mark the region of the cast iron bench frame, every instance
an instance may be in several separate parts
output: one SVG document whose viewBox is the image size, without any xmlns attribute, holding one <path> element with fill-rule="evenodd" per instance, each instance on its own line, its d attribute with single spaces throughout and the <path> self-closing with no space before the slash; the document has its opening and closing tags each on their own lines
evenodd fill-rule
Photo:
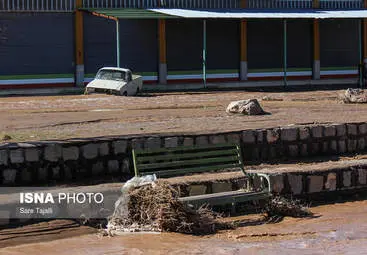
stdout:
<svg viewBox="0 0 367 255">
<path fill-rule="evenodd" d="M 216 193 L 184 197 L 179 200 L 197 207 L 203 204 L 217 205 L 228 204 L 234 205 L 235 203 L 256 200 L 260 200 L 269 198 L 271 194 L 270 189 L 270 181 L 268 175 L 259 173 L 253 174 L 249 174 L 244 171 L 241 149 L 239 145 L 227 143 L 225 144 L 220 144 L 200 146 L 183 146 L 171 148 L 147 149 L 133 149 L 132 152 L 135 176 L 150 175 L 155 174 L 159 177 L 172 177 L 189 174 L 194 174 L 206 172 L 210 172 L 227 169 L 236 169 L 240 168 L 244 175 L 248 177 L 248 187 L 252 186 L 254 178 L 260 178 L 261 184 L 257 191 L 242 190 Z"/>
</svg>

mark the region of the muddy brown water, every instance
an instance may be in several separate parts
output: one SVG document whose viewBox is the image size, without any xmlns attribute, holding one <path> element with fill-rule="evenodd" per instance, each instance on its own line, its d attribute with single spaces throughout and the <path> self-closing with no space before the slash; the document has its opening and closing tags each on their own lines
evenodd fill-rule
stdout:
<svg viewBox="0 0 367 255">
<path fill-rule="evenodd" d="M 13 242 L 10 246 L 0 249 L 0 255 L 17 254 L 89 254 L 93 255 L 106 254 L 227 254 L 231 255 L 238 254 L 351 254 L 366 254 L 367 248 L 367 200 L 358 201 L 319 206 L 311 208 L 315 217 L 307 218 L 286 218 L 279 223 L 265 224 L 261 215 L 248 215 L 235 219 L 243 221 L 243 226 L 233 230 L 222 231 L 214 235 L 204 236 L 196 236 L 168 233 L 129 233 L 121 236 L 103 237 L 96 234 L 88 234 L 61 239 L 56 235 L 52 241 L 42 242 L 42 238 L 23 245 L 24 239 L 19 239 L 18 243 Z M 4 231 L 0 231 L 0 237 L 4 237 Z M 0 240 L 0 245 L 4 246 L 5 242 Z M 68 235 L 64 231 L 63 237 Z"/>
</svg>

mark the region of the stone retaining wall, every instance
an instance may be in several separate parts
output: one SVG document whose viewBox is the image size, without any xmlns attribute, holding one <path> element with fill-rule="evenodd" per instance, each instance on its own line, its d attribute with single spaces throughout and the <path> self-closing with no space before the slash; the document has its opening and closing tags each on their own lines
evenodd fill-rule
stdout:
<svg viewBox="0 0 367 255">
<path fill-rule="evenodd" d="M 344 191 L 354 189 L 367 189 L 367 164 L 363 164 L 351 164 L 350 166 L 336 167 L 331 167 L 326 170 L 319 170 L 316 165 L 314 170 L 304 171 L 300 172 L 292 171 L 272 173 L 267 171 L 271 185 L 271 192 L 276 195 L 295 196 L 309 195 L 314 194 L 331 192 L 336 191 Z M 235 177 L 223 180 L 188 182 L 175 185 L 180 191 L 180 196 L 189 196 L 231 191 L 240 189 L 246 186 L 246 177 Z M 255 181 L 255 189 L 256 187 L 256 179 Z"/>
<path fill-rule="evenodd" d="M 12 143 L 0 145 L 0 182 L 2 186 L 25 185 L 47 183 L 55 183 L 81 179 L 97 176 L 129 176 L 133 173 L 131 161 L 131 148 L 154 148 L 214 144 L 229 142 L 241 144 L 245 163 L 264 162 L 271 160 L 280 160 L 301 157 L 308 157 L 320 155 L 336 155 L 357 152 L 365 150 L 367 141 L 367 123 L 357 123 L 292 126 L 212 134 L 152 135 L 111 137 L 107 138 L 77 139 L 62 141 L 52 141 L 25 143 Z"/>
<path fill-rule="evenodd" d="M 311 172 L 310 171 L 304 172 L 291 172 L 275 174 L 270 174 L 271 189 L 274 194 L 291 195 L 295 196 L 302 195 L 308 195 L 314 193 L 337 191 L 342 191 L 352 189 L 367 188 L 367 165 L 358 165 L 356 166 L 351 166 L 340 168 L 332 168 L 327 170 Z"/>
</svg>

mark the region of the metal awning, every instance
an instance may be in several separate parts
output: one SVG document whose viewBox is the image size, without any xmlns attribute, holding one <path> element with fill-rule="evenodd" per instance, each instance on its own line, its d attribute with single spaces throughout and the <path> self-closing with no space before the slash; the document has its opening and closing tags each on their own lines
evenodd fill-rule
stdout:
<svg viewBox="0 0 367 255">
<path fill-rule="evenodd" d="M 203 50 L 202 54 L 203 64 L 203 77 L 204 87 L 206 87 L 206 20 L 213 19 L 283 19 L 283 30 L 284 42 L 283 46 L 284 68 L 284 86 L 287 86 L 287 19 L 358 19 L 367 18 L 367 10 L 324 10 L 304 9 L 293 10 L 289 9 L 285 10 L 273 9 L 262 10 L 246 9 L 194 9 L 196 10 L 188 9 L 128 9 L 124 8 L 118 9 L 80 9 L 89 12 L 94 15 L 110 19 L 115 20 L 116 24 L 116 50 L 117 66 L 120 67 L 120 50 L 119 19 L 201 19 L 203 23 Z M 360 36 L 359 40 L 360 56 L 361 54 L 361 48 L 362 38 Z M 362 34 L 361 25 L 361 20 L 359 26 L 360 35 Z"/>
<path fill-rule="evenodd" d="M 122 8 L 118 9 L 92 8 L 82 8 L 81 10 L 89 12 L 93 14 L 94 15 L 112 19 L 161 19 L 176 18 L 180 18 L 173 15 L 161 13 L 154 10 L 142 9 L 138 9 Z"/>
<path fill-rule="evenodd" d="M 334 19 L 341 18 L 345 19 L 354 18 L 367 18 L 367 10 L 325 10 L 303 9 L 298 9 L 294 10 L 290 9 L 267 9 L 263 10 L 245 9 L 194 9 L 196 10 L 188 9 L 128 9 L 124 8 L 118 9 L 107 9 L 100 8 L 96 9 L 82 9 L 91 12 L 96 15 L 118 19 L 167 19 L 176 18 L 199 19 Z"/>
<path fill-rule="evenodd" d="M 305 19 L 329 19 L 344 18 L 342 19 L 351 18 L 367 18 L 367 10 L 320 10 L 306 9 L 302 10 L 282 9 L 283 10 L 275 9 L 258 10 L 250 9 L 234 9 L 202 10 L 174 9 L 149 9 L 150 11 L 166 15 L 173 16 L 177 18 L 188 18 L 211 19 L 283 19 L 294 19 L 298 18 Z"/>
</svg>

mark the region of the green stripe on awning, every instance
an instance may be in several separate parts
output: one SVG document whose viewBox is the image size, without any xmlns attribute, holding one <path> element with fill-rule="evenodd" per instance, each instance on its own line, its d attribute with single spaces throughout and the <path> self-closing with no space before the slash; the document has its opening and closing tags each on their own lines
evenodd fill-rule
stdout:
<svg viewBox="0 0 367 255">
<path fill-rule="evenodd" d="M 79 10 L 82 10 L 87 11 L 91 13 L 99 14 L 102 16 L 106 16 L 106 18 L 111 17 L 121 19 L 162 19 L 177 18 L 179 17 L 167 14 L 164 14 L 157 12 L 149 10 L 143 9 L 132 9 L 126 8 L 116 9 L 94 8 L 83 8 Z"/>
</svg>

